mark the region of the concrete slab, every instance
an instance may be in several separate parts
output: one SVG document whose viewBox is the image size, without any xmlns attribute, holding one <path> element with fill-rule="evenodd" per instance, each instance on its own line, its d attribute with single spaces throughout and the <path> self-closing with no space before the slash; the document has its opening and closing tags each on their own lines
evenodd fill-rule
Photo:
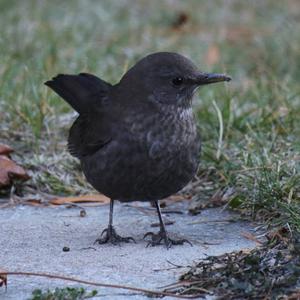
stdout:
<svg viewBox="0 0 300 300">
<path fill-rule="evenodd" d="M 186 209 L 187 203 L 181 202 L 168 207 L 168 209 L 183 210 L 184 214 L 163 214 L 166 219 L 176 221 L 173 225 L 167 226 L 168 231 L 174 235 L 187 238 L 193 243 L 193 247 L 187 244 L 183 246 L 176 246 L 168 250 L 163 246 L 146 248 L 146 242 L 142 238 L 147 231 L 158 231 L 158 228 L 153 228 L 149 225 L 158 221 L 155 211 L 149 209 L 149 203 L 132 203 L 133 207 L 122 204 L 116 203 L 114 218 L 115 228 L 120 235 L 134 237 L 138 244 L 124 244 L 120 246 L 104 245 L 93 245 L 94 240 L 98 237 L 100 232 L 107 226 L 108 214 L 108 206 L 86 208 L 87 216 L 80 217 L 78 208 L 67 209 L 63 207 L 47 208 L 40 207 L 22 206 L 0 210 L 0 268 L 12 271 L 26 271 L 51 273 L 75 277 L 87 280 L 118 284 L 122 284 L 153 289 L 175 282 L 185 270 L 184 268 L 172 269 L 170 262 L 178 265 L 187 266 L 197 262 L 206 255 L 216 255 L 246 248 L 252 248 L 256 245 L 242 236 L 241 232 L 252 232 L 251 226 L 247 223 L 241 222 L 225 222 L 234 215 L 220 209 L 210 209 L 197 216 L 189 216 Z M 0 299 L 6 300 L 15 299 L 19 300 L 28 299 L 34 289 L 39 288 L 43 289 L 75 285 L 73 283 L 34 277 L 22 277 L 10 276 L 8 282 L 8 289 L 0 288 Z M 146 296 L 128 293 L 123 290 L 97 288 L 98 292 L 102 299 L 128 299 L 130 294 L 130 299 L 146 299 Z M 66 246 L 70 248 L 69 253 L 61 250 Z M 96 289 L 94 287 L 85 286 L 89 289 Z"/>
</svg>

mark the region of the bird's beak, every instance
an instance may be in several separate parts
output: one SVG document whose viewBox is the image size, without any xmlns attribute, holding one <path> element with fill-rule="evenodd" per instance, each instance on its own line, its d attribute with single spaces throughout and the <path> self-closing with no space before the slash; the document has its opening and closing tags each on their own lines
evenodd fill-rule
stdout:
<svg viewBox="0 0 300 300">
<path fill-rule="evenodd" d="M 226 81 L 230 81 L 231 79 L 232 78 L 224 74 L 210 73 L 200 73 L 196 76 L 195 81 L 195 83 L 198 85 L 203 85 L 220 82 Z"/>
</svg>

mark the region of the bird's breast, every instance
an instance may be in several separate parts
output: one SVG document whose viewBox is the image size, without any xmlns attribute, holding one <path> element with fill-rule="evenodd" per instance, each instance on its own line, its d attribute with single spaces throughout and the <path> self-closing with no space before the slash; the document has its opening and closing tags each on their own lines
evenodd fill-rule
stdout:
<svg viewBox="0 0 300 300">
<path fill-rule="evenodd" d="M 139 114 L 130 116 L 123 123 L 118 130 L 116 130 L 111 142 L 102 150 L 95 154 L 94 157 L 89 157 L 85 164 L 86 176 L 95 188 L 112 198 L 119 199 L 124 201 L 133 200 L 141 200 L 146 199 L 150 200 L 163 198 L 176 192 L 186 185 L 193 177 L 197 170 L 200 145 L 192 112 L 191 110 L 171 113 L 151 115 L 147 114 L 143 115 Z"/>
<path fill-rule="evenodd" d="M 149 164 L 152 171 L 155 164 L 166 169 L 173 169 L 174 166 L 178 169 L 197 165 L 200 144 L 194 119 L 192 108 L 177 108 L 177 109 L 150 116 L 141 117 L 129 127 L 130 135 L 133 139 L 132 144 L 138 144 L 140 149 L 144 152 L 146 157 L 144 157 Z"/>
</svg>

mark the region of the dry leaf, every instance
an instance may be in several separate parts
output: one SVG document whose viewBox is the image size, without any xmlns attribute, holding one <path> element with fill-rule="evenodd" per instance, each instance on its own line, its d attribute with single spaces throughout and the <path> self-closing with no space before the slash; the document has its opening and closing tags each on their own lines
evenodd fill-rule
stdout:
<svg viewBox="0 0 300 300">
<path fill-rule="evenodd" d="M 7 156 L 14 151 L 12 148 L 7 145 L 3 144 L 0 144 L 0 155 L 3 155 Z"/>
<path fill-rule="evenodd" d="M 71 203 L 78 203 L 91 202 L 95 202 L 99 203 L 106 204 L 110 202 L 110 199 L 107 197 L 101 194 L 92 194 L 90 195 L 85 195 L 74 197 L 61 197 L 53 199 L 50 200 L 49 203 L 55 205 L 59 205 Z"/>
<path fill-rule="evenodd" d="M 5 288 L 7 288 L 7 275 L 5 274 L 0 274 L 0 286 L 1 288 L 4 284 Z M 1 268 L 0 269 L 0 273 L 6 273 L 7 271 Z"/>
<path fill-rule="evenodd" d="M 0 155 L 0 188 L 10 186 L 12 183 L 14 179 L 18 179 L 22 180 L 27 181 L 30 177 L 22 167 L 16 164 L 16 163 L 6 156 L 2 155 Z"/>
<path fill-rule="evenodd" d="M 211 46 L 210 46 L 205 56 L 205 61 L 208 66 L 210 66 L 214 65 L 218 63 L 220 59 L 220 52 L 219 47 L 215 46 L 217 45 L 213 45 Z"/>
</svg>

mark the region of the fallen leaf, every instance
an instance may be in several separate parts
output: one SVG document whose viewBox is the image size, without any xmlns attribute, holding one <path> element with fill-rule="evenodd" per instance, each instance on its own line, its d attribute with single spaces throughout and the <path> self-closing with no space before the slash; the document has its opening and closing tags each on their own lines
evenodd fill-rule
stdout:
<svg viewBox="0 0 300 300">
<path fill-rule="evenodd" d="M 4 155 L 0 155 L 0 188 L 10 186 L 13 182 L 14 179 L 18 179 L 22 180 L 27 181 L 30 177 L 22 167 L 18 165 L 8 157 Z"/>
<path fill-rule="evenodd" d="M 1 268 L 0 269 L 0 273 L 5 273 L 3 274 L 0 274 L 0 286 L 1 288 L 4 284 L 5 288 L 7 288 L 7 275 L 5 274 L 7 272 L 7 271 Z"/>
<path fill-rule="evenodd" d="M 14 151 L 12 148 L 7 145 L 3 144 L 0 144 L 0 155 L 3 155 L 7 156 Z"/>
<path fill-rule="evenodd" d="M 111 199 L 101 194 L 92 194 L 90 195 L 85 195 L 74 197 L 60 197 L 53 199 L 50 200 L 49 203 L 55 205 L 59 205 L 71 203 L 76 203 L 95 202 L 105 204 L 109 203 Z"/>
<path fill-rule="evenodd" d="M 220 51 L 218 46 L 214 45 L 213 45 L 209 47 L 205 56 L 205 61 L 208 66 L 210 66 L 214 65 L 218 63 L 220 59 Z"/>
</svg>

